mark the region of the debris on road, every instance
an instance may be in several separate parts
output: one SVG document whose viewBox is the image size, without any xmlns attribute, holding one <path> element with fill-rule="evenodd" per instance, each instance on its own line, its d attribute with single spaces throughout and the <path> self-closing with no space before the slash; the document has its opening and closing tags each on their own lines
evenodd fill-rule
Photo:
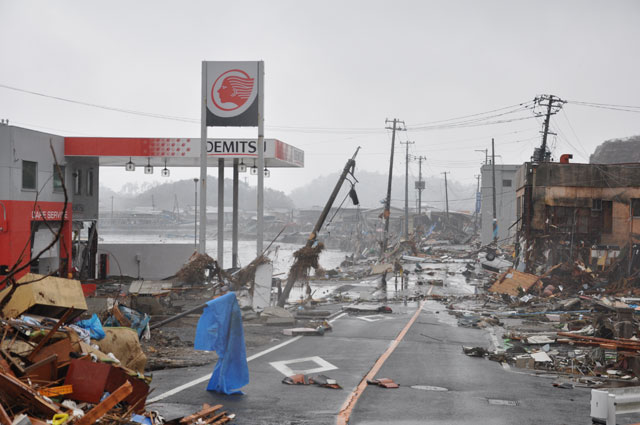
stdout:
<svg viewBox="0 0 640 425">
<path fill-rule="evenodd" d="M 394 382 L 393 380 L 386 378 L 377 378 L 379 379 L 375 379 L 367 380 L 367 384 L 372 385 L 376 385 L 385 388 L 399 388 L 399 385 Z"/>
<path fill-rule="evenodd" d="M 337 381 L 324 375 L 312 375 L 296 374 L 291 376 L 283 378 L 282 383 L 290 385 L 315 385 L 327 388 L 338 389 L 343 389 L 337 382 Z"/>
</svg>

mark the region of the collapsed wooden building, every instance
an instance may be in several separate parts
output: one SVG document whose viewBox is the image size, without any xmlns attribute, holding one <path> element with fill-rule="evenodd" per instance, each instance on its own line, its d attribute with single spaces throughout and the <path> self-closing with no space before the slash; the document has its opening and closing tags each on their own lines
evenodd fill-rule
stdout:
<svg viewBox="0 0 640 425">
<path fill-rule="evenodd" d="M 611 271 L 616 267 L 618 274 L 629 276 L 638 268 L 640 233 L 640 164 L 586 164 L 570 163 L 566 162 L 556 163 L 549 162 L 535 163 L 525 163 L 517 172 L 517 222 L 516 261 L 520 269 L 530 273 L 541 274 L 551 266 L 564 262 L 580 262 L 595 272 Z"/>
</svg>

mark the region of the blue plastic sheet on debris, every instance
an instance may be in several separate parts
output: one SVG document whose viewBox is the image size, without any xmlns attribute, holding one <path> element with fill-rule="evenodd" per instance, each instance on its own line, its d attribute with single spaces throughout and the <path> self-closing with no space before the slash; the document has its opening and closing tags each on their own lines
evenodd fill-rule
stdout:
<svg viewBox="0 0 640 425">
<path fill-rule="evenodd" d="M 78 327 L 88 330 L 90 333 L 90 338 L 97 340 L 101 340 L 106 336 L 99 318 L 94 312 L 90 319 L 83 320 L 76 323 Z"/>
<path fill-rule="evenodd" d="M 215 351 L 219 357 L 207 386 L 207 390 L 227 394 L 243 394 L 239 389 L 249 383 L 249 376 L 241 314 L 235 293 L 231 292 L 216 299 L 209 301 L 200 318 L 197 326 L 194 346 L 195 350 Z"/>
<path fill-rule="evenodd" d="M 131 328 L 135 329 L 140 337 L 144 331 L 151 318 L 146 313 L 142 313 L 125 306 L 119 303 L 117 307 L 121 312 L 131 323 Z M 125 324 L 119 322 L 114 316 L 111 316 L 105 321 L 104 326 L 111 327 L 118 327 L 125 326 Z"/>
<path fill-rule="evenodd" d="M 426 237 L 430 236 L 433 232 L 436 226 L 436 224 L 433 224 L 427 232 L 426 231 L 425 237 Z"/>
</svg>

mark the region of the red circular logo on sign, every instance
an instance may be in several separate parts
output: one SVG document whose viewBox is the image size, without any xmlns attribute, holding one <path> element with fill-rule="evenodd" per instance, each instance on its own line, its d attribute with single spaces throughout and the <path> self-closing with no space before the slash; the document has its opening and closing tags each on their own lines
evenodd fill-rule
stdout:
<svg viewBox="0 0 640 425">
<path fill-rule="evenodd" d="M 234 69 L 225 72 L 218 77 L 212 87 L 211 94 L 211 98 L 215 107 L 223 111 L 233 111 L 239 108 L 245 104 L 253 92 L 255 80 L 249 76 L 246 72 L 238 69 Z"/>
</svg>

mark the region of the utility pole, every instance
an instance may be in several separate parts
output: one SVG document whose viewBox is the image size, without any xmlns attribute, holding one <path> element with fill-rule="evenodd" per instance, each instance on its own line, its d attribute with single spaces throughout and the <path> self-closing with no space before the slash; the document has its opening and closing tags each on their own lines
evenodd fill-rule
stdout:
<svg viewBox="0 0 640 425">
<path fill-rule="evenodd" d="M 194 246 L 197 250 L 198 246 L 197 229 L 197 216 L 198 212 L 197 199 L 197 195 L 198 183 L 199 179 L 197 178 L 193 178 L 195 188 L 194 209 Z"/>
<path fill-rule="evenodd" d="M 543 134 L 541 147 L 534 150 L 534 154 L 532 160 L 536 162 L 548 162 L 550 159 L 550 154 L 547 150 L 547 138 L 549 134 L 555 135 L 556 134 L 549 131 L 550 121 L 551 116 L 559 112 L 562 106 L 567 102 L 554 95 L 542 95 L 533 99 L 537 106 L 542 107 L 546 107 L 546 112 L 544 113 L 540 112 L 535 114 L 538 116 L 545 116 L 544 127 L 542 133 Z"/>
<path fill-rule="evenodd" d="M 495 158 L 495 147 L 494 140 L 492 137 L 492 187 L 493 209 L 493 240 L 497 245 L 498 235 L 498 231 L 496 207 L 496 181 Z"/>
<path fill-rule="evenodd" d="M 392 130 L 392 138 L 388 180 L 387 195 L 385 201 L 384 215 L 385 221 L 384 234 L 381 249 L 380 257 L 382 258 L 386 250 L 388 238 L 390 213 L 391 193 L 393 164 L 395 145 L 395 139 L 396 131 L 405 130 L 407 129 L 397 127 L 401 122 L 404 127 L 404 122 L 394 118 L 393 120 L 385 119 L 385 124 L 392 123 L 392 128 L 385 127 Z"/>
<path fill-rule="evenodd" d="M 488 150 L 486 147 L 485 149 L 479 150 L 475 150 L 475 152 L 484 152 L 485 154 L 485 161 L 484 163 L 485 165 L 488 164 Z"/>
<path fill-rule="evenodd" d="M 427 159 L 426 158 L 425 156 L 419 156 L 415 159 L 417 159 L 419 163 L 419 177 L 418 181 L 416 185 L 416 189 L 418 190 L 418 207 L 417 209 L 418 215 L 421 215 L 421 196 L 422 192 L 425 188 L 425 185 L 422 179 L 422 161 Z"/>
<path fill-rule="evenodd" d="M 447 175 L 451 172 L 444 172 L 441 174 L 444 174 L 445 187 L 445 191 L 446 211 L 446 219 L 447 225 L 449 222 L 449 207 L 448 198 L 448 194 Z"/>
<path fill-rule="evenodd" d="M 405 163 L 405 215 L 404 231 L 405 241 L 409 238 L 409 219 L 408 196 L 408 172 L 409 156 L 408 149 L 410 144 L 414 144 L 415 142 L 406 141 L 408 142 L 400 142 L 400 144 L 404 144 L 406 146 Z"/>
<path fill-rule="evenodd" d="M 477 182 L 476 201 L 474 219 L 474 234 L 476 234 L 478 230 L 478 221 L 480 210 L 481 195 L 480 194 L 480 181 L 481 175 L 476 175 Z"/>
<path fill-rule="evenodd" d="M 114 197 L 112 194 L 111 199 L 111 218 L 113 221 L 114 213 Z"/>
</svg>

